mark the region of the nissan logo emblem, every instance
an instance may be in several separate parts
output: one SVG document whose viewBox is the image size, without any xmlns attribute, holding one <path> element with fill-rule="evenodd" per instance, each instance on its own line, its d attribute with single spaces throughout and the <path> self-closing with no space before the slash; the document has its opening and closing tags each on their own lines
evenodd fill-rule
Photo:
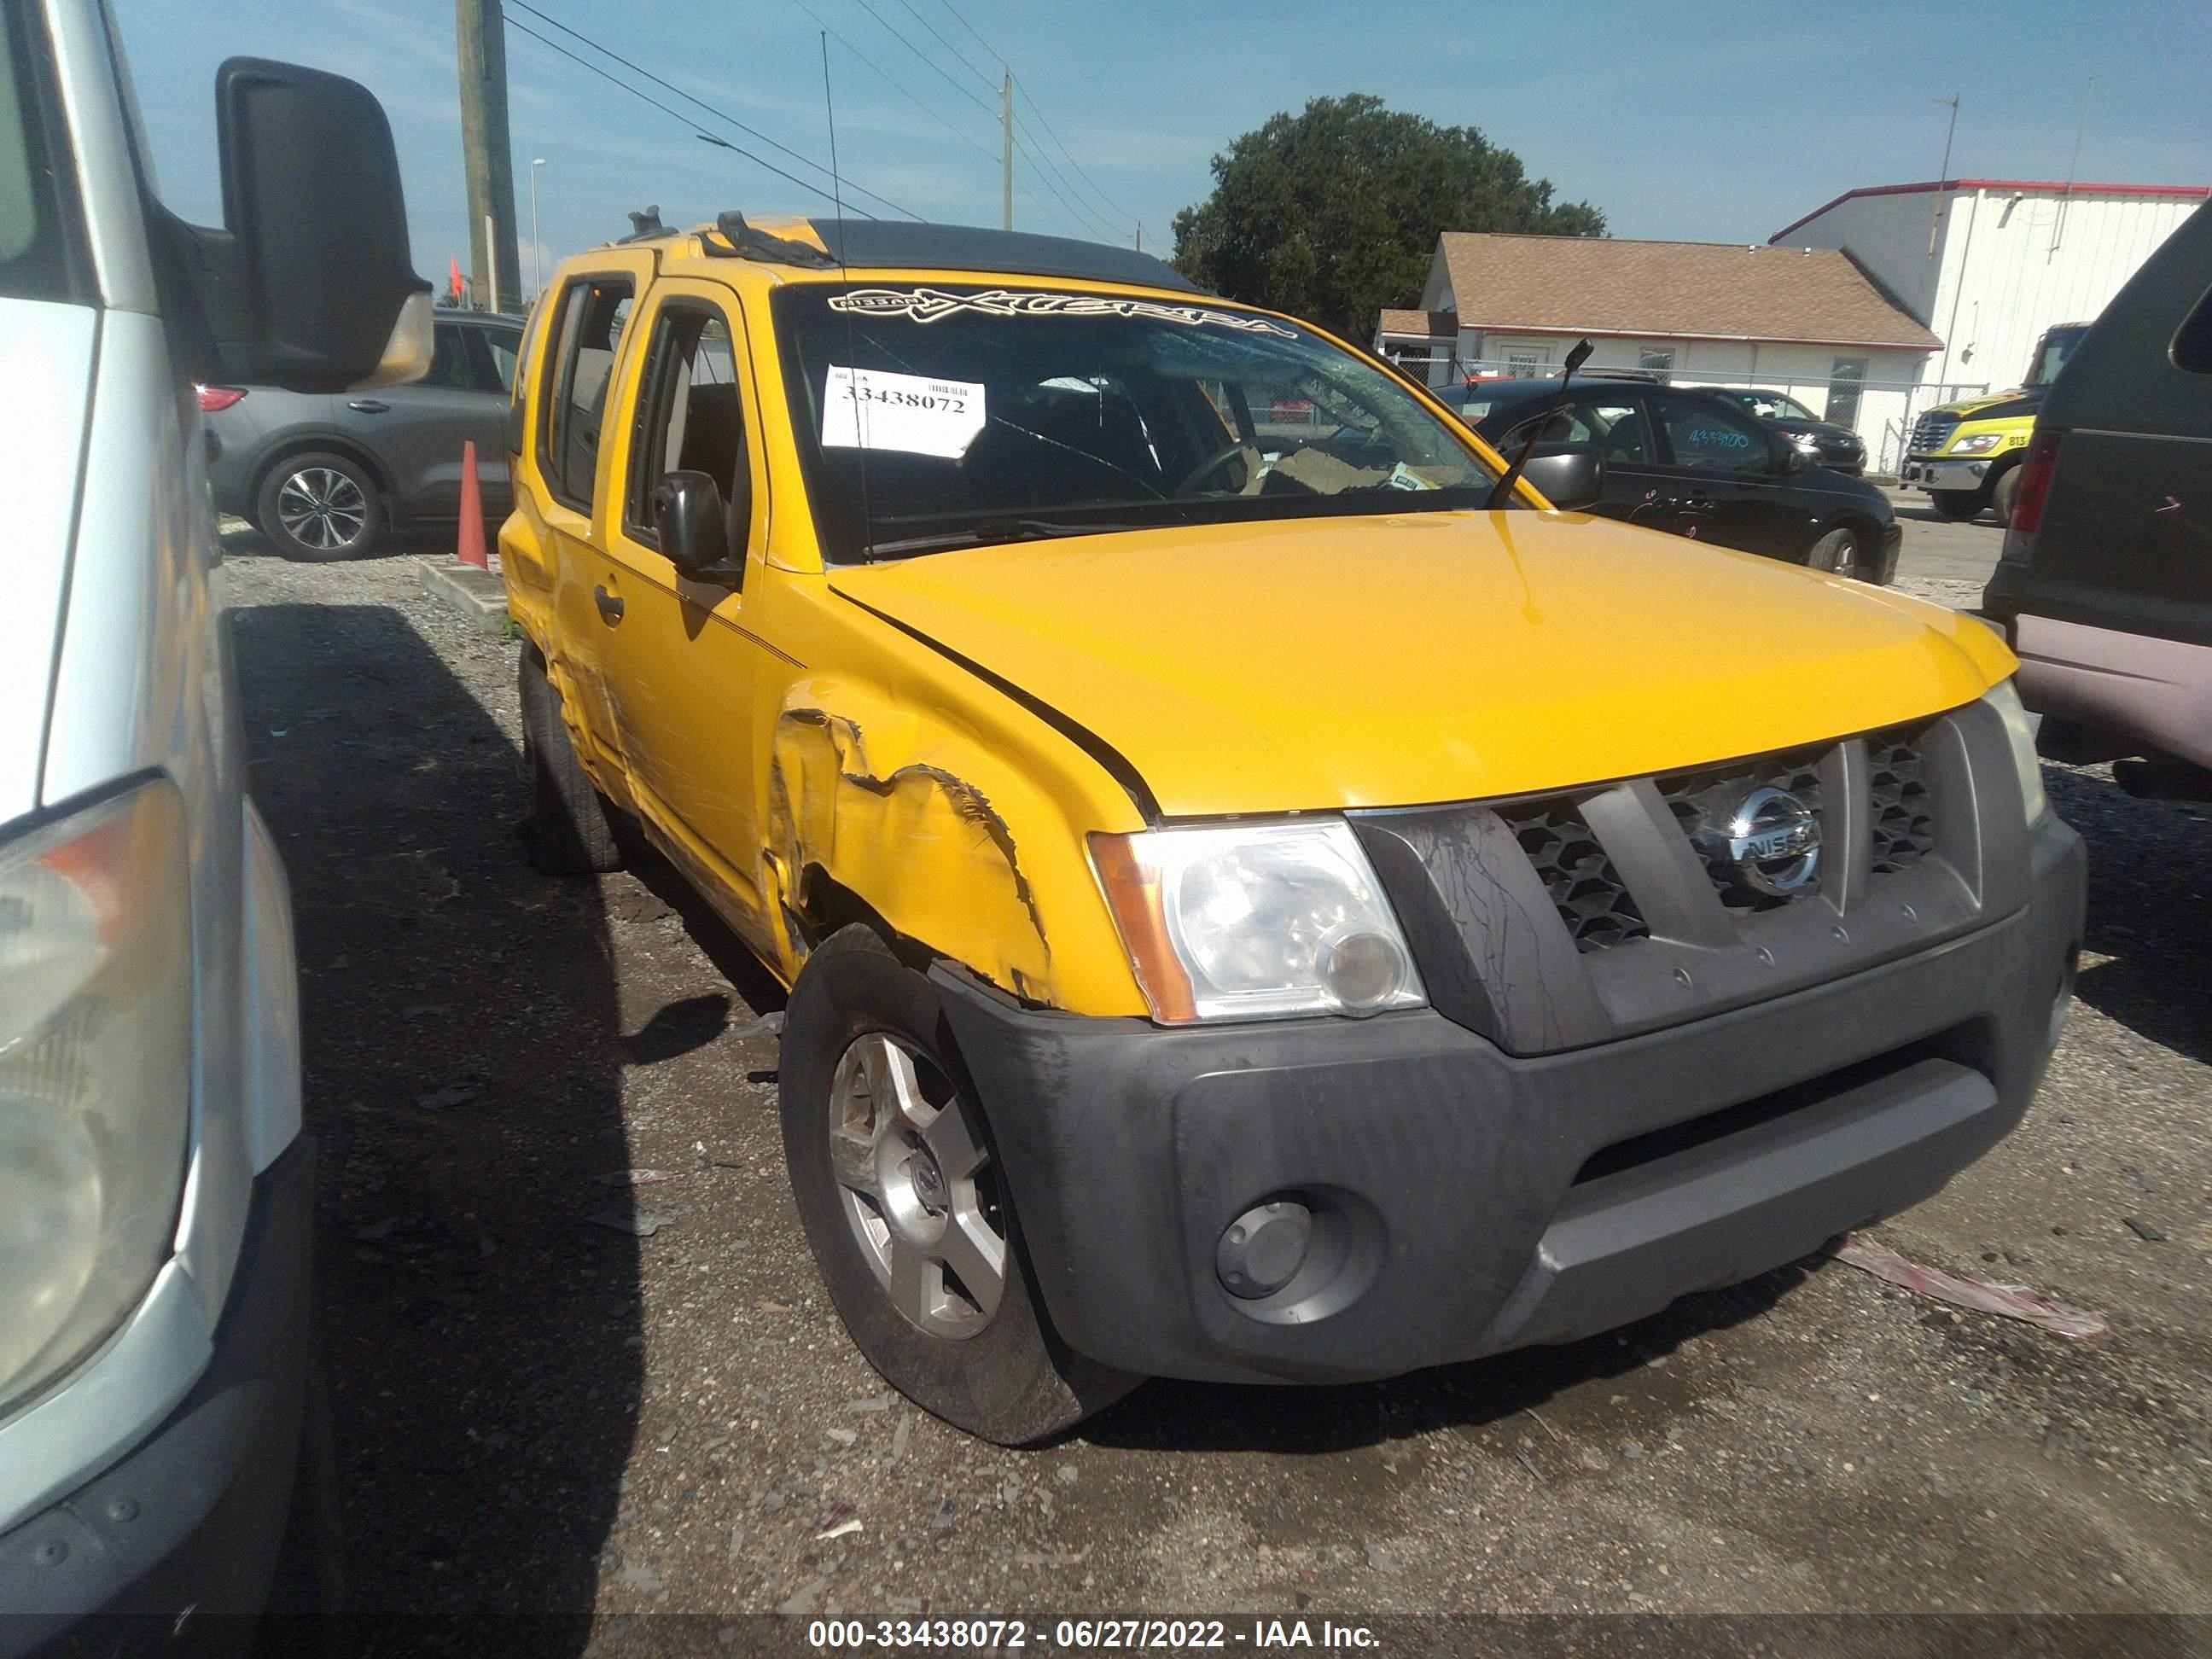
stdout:
<svg viewBox="0 0 2212 1659">
<path fill-rule="evenodd" d="M 1746 797 L 1727 825 L 1727 858 L 1736 877 L 1749 890 L 1768 896 L 1785 898 L 1806 888 L 1816 878 L 1820 861 L 1820 834 L 1817 816 L 1796 797 L 1779 788 L 1760 787 Z"/>
</svg>

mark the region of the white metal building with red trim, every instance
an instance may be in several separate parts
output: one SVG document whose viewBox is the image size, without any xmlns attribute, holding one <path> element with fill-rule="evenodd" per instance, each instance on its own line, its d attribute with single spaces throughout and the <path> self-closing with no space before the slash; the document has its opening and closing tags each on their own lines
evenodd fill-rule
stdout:
<svg viewBox="0 0 2212 1659">
<path fill-rule="evenodd" d="M 2019 385 L 2039 335 L 2055 323 L 2092 320 L 2158 246 L 2207 199 L 2208 185 L 2086 183 L 1965 178 L 1851 190 L 1770 237 L 1773 246 L 1844 250 L 1943 344 L 1926 361 L 1925 380 L 1934 384 L 1985 381 L 1995 390 Z"/>
</svg>

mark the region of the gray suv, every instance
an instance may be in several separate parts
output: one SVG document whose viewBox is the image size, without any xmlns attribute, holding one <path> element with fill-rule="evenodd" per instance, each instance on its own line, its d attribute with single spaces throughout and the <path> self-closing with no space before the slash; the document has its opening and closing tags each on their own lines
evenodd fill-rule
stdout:
<svg viewBox="0 0 2212 1659">
<path fill-rule="evenodd" d="M 317 394 L 256 386 L 204 385 L 199 389 L 210 482 L 216 509 L 249 520 L 289 559 L 323 562 L 365 555 L 396 524 L 454 520 L 459 512 L 464 441 L 474 440 L 487 522 L 495 525 L 508 509 L 506 412 L 523 325 L 515 318 L 441 310 L 435 319 L 435 357 L 428 375 L 416 383 L 365 392 Z"/>
</svg>

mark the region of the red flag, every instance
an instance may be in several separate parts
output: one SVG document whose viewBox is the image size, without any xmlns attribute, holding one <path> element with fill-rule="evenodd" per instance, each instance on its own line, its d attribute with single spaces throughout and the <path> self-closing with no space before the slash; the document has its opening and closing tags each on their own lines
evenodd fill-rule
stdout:
<svg viewBox="0 0 2212 1659">
<path fill-rule="evenodd" d="M 457 258 L 450 258 L 449 262 L 450 270 L 449 283 L 449 297 L 456 305 L 461 301 L 464 292 L 464 283 Z"/>
</svg>

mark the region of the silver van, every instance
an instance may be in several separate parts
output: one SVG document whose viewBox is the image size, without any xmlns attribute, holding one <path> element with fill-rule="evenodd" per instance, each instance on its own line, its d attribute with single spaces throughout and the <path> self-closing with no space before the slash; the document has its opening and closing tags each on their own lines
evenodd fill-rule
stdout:
<svg viewBox="0 0 2212 1659">
<path fill-rule="evenodd" d="M 159 1614 L 162 1630 L 264 1607 L 289 1533 L 310 1580 L 330 1557 L 291 1516 L 321 1513 L 301 1449 L 310 1417 L 313 1144 L 302 1133 L 296 988 L 289 900 L 280 858 L 244 789 L 244 753 L 222 617 L 194 382 L 233 379 L 332 392 L 412 379 L 429 361 L 430 295 L 410 269 L 392 135 L 376 100 L 349 80 L 253 59 L 227 62 L 216 82 L 227 226 L 191 228 L 158 204 L 113 24 L 100 0 L 0 0 L 0 348 L 15 413 L 0 442 L 0 498 L 8 503 L 9 604 L 0 611 L 0 1654 L 61 1642 L 84 1652 L 125 1646 L 100 1620 Z"/>
</svg>

